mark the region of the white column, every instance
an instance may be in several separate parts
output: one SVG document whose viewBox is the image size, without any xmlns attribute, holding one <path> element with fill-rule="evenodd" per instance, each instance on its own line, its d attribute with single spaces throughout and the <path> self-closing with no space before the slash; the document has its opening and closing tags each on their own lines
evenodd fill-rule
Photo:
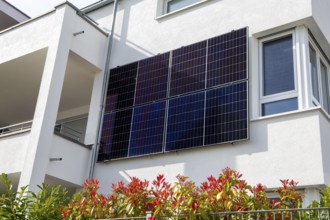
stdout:
<svg viewBox="0 0 330 220">
<path fill-rule="evenodd" d="M 49 158 L 56 119 L 58 111 L 61 94 L 68 58 L 69 50 L 73 35 L 70 26 L 70 18 L 73 14 L 73 10 L 64 4 L 58 7 L 55 13 L 54 23 L 48 25 L 54 25 L 53 27 L 54 33 L 49 45 L 41 82 L 40 88 L 32 125 L 28 147 L 23 169 L 20 178 L 19 187 L 29 185 L 28 190 L 36 191 L 38 190 L 37 186 L 44 182 L 47 166 L 49 162 Z"/>
<path fill-rule="evenodd" d="M 95 144 L 95 143 L 97 136 L 99 118 L 101 113 L 102 100 L 101 99 L 102 94 L 103 78 L 103 71 L 95 74 L 94 77 L 93 87 L 90 105 L 89 110 L 87 125 L 86 129 L 85 140 L 84 142 L 86 145 Z"/>
</svg>

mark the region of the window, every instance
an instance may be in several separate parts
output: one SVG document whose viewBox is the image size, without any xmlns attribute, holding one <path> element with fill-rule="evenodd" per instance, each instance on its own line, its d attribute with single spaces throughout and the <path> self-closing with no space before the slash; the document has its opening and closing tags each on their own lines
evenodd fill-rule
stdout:
<svg viewBox="0 0 330 220">
<path fill-rule="evenodd" d="M 312 104 L 315 106 L 322 106 L 325 111 L 330 115 L 330 108 L 329 73 L 329 62 L 325 58 L 325 57 L 315 42 L 310 37 L 309 54 L 309 66 L 311 86 L 312 100 Z"/>
<path fill-rule="evenodd" d="M 296 110 L 298 109 L 298 103 L 295 78 L 294 47 L 293 33 L 289 32 L 281 35 L 261 40 L 260 50 L 261 56 L 261 70 L 262 74 L 261 79 L 261 114 L 264 116 L 286 112 Z"/>
<path fill-rule="evenodd" d="M 164 14 L 173 12 L 183 8 L 187 7 L 196 3 L 201 2 L 201 0 L 165 0 L 164 3 Z"/>
</svg>

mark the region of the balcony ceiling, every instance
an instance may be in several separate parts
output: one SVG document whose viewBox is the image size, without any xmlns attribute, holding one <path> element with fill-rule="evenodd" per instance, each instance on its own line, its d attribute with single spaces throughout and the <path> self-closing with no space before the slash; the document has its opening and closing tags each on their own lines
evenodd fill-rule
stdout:
<svg viewBox="0 0 330 220">
<path fill-rule="evenodd" d="M 46 59 L 47 49 L 43 49 L 4 63 L 0 64 L 0 120 L 0 127 L 1 127 L 34 119 L 33 118 L 36 104 L 45 61 Z M 64 111 L 89 105 L 90 101 L 93 82 L 95 73 L 99 70 L 88 62 L 74 53 L 70 51 L 65 79 L 62 92 L 59 111 Z"/>
</svg>

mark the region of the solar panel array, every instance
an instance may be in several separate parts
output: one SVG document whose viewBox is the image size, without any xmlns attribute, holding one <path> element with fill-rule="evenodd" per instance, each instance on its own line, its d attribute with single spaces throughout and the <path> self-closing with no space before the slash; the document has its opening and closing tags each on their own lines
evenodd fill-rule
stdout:
<svg viewBox="0 0 330 220">
<path fill-rule="evenodd" d="M 102 161 L 164 152 L 244 140 L 248 139 L 248 87 L 247 82 L 248 78 L 247 65 L 247 27 L 214 38 L 183 47 L 175 50 L 110 70 L 110 75 L 107 93 L 105 111 L 101 136 L 98 161 Z"/>
</svg>

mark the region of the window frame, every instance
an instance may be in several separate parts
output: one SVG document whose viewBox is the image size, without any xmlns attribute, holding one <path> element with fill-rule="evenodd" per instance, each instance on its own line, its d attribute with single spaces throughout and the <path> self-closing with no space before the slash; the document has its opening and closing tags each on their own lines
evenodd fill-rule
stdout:
<svg viewBox="0 0 330 220">
<path fill-rule="evenodd" d="M 309 35 L 308 39 L 309 47 L 310 47 L 315 51 L 316 55 L 316 62 L 318 82 L 319 101 L 314 97 L 313 92 L 313 88 L 311 71 L 310 67 L 308 71 L 309 75 L 309 88 L 311 99 L 311 106 L 320 106 L 330 117 L 330 104 L 326 107 L 325 107 L 323 89 L 324 83 L 322 82 L 321 63 L 324 65 L 326 71 L 325 73 L 327 76 L 327 81 L 329 82 L 326 82 L 328 86 L 327 97 L 329 104 L 330 102 L 330 61 L 327 59 L 318 45 L 311 35 Z M 308 51 L 308 60 L 310 60 L 310 54 Z"/>
<path fill-rule="evenodd" d="M 192 6 L 197 5 L 205 1 L 209 1 L 207 0 L 198 0 L 197 2 L 190 4 L 186 6 L 173 11 L 168 11 L 168 4 L 172 1 L 176 1 L 174 0 L 163 0 L 163 6 L 162 15 L 165 15 L 177 12 L 183 10 L 188 9 L 186 8 L 194 7 Z"/>
<path fill-rule="evenodd" d="M 288 99 L 297 98 L 298 108 L 299 109 L 298 81 L 297 70 L 297 57 L 296 42 L 297 44 L 295 30 L 290 30 L 259 39 L 259 86 L 259 116 L 264 118 L 271 115 L 263 115 L 262 108 L 264 104 L 270 103 L 278 101 L 283 101 Z M 293 69 L 294 77 L 293 75 L 294 85 L 294 89 L 289 91 L 282 92 L 269 95 L 264 95 L 264 78 L 263 61 L 264 57 L 263 50 L 264 43 L 265 43 L 281 39 L 287 37 L 292 36 L 293 64 Z M 282 113 L 270 114 L 273 115 L 280 114 Z"/>
</svg>

